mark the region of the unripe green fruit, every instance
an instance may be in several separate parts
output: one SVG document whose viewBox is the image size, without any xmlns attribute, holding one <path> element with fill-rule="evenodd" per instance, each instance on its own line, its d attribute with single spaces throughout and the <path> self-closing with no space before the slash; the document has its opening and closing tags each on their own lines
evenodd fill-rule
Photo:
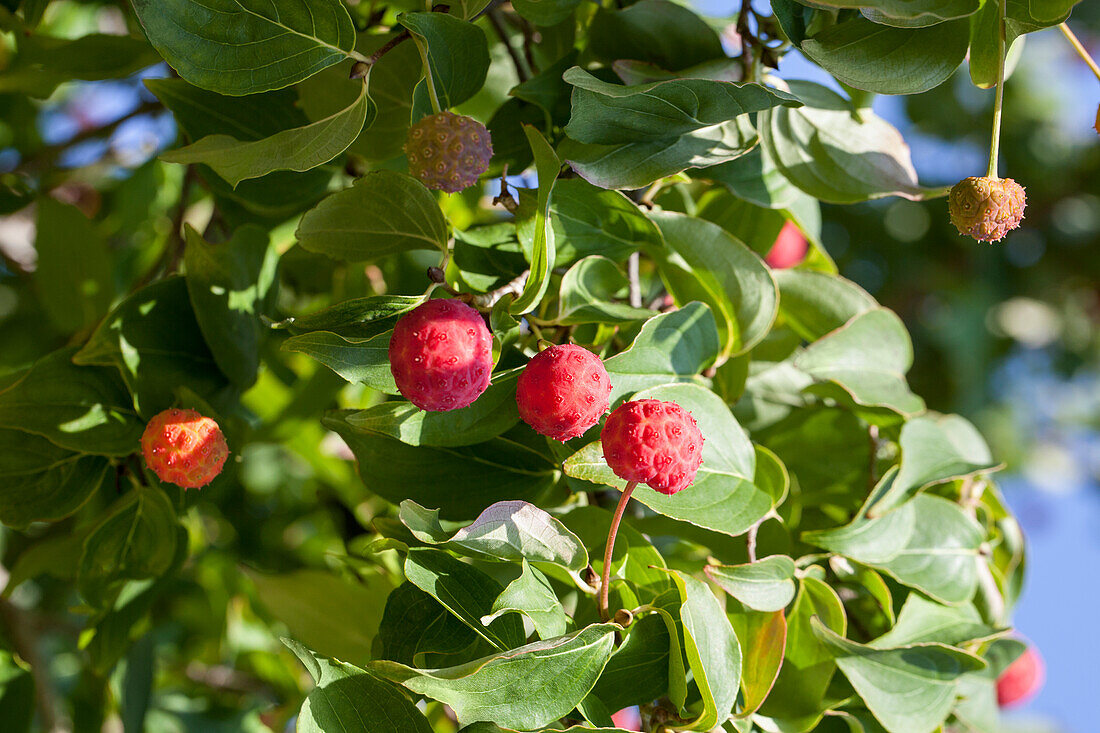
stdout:
<svg viewBox="0 0 1100 733">
<path fill-rule="evenodd" d="M 1024 188 L 1011 179 L 980 177 L 969 177 L 957 183 L 951 190 L 949 197 L 949 211 L 952 222 L 961 233 L 980 241 L 992 242 L 1000 240 L 1010 231 L 1018 227 L 1024 216 L 1026 197 Z"/>
<path fill-rule="evenodd" d="M 488 167 L 492 154 L 491 137 L 486 127 L 472 118 L 445 111 L 422 119 L 410 128 L 405 146 L 410 174 L 417 178 L 429 188 L 453 193 L 471 186 Z"/>
</svg>

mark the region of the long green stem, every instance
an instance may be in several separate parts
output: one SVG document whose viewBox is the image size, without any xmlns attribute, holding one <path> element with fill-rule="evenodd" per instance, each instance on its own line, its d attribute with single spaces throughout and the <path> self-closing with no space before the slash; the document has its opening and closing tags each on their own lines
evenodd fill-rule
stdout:
<svg viewBox="0 0 1100 733">
<path fill-rule="evenodd" d="M 1077 37 L 1068 26 L 1066 22 L 1059 24 L 1059 28 L 1081 58 L 1090 68 L 1099 81 L 1100 79 L 1100 66 L 1091 56 Z"/>
<path fill-rule="evenodd" d="M 987 174 L 989 178 L 998 179 L 998 164 L 1005 71 L 1007 0 L 1000 0 L 998 24 L 998 53 L 999 61 L 993 121 L 992 139 L 990 149 L 990 156 Z"/>
<path fill-rule="evenodd" d="M 430 101 L 435 114 L 441 113 L 442 111 L 435 86 L 430 64 L 424 44 L 416 37 L 415 42 L 422 58 L 425 78 Z"/>
<path fill-rule="evenodd" d="M 609 529 L 604 555 L 599 600 L 599 609 L 601 618 L 606 622 L 609 618 L 608 610 L 609 602 L 609 591 L 611 567 L 614 545 L 622 518 L 632 493 L 637 486 L 637 482 L 630 482 L 624 489 L 618 502 L 612 522 Z"/>
</svg>

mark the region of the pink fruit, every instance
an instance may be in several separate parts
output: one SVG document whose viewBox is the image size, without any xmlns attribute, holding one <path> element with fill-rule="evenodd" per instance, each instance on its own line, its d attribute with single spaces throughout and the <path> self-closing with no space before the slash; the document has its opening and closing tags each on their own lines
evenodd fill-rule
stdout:
<svg viewBox="0 0 1100 733">
<path fill-rule="evenodd" d="M 783 226 L 775 242 L 765 258 L 765 262 L 774 269 L 784 269 L 796 266 L 804 260 L 808 250 L 808 246 L 806 238 L 794 223 L 788 221 Z"/>
<path fill-rule="evenodd" d="M 492 155 L 491 137 L 486 127 L 472 118 L 446 111 L 423 118 L 409 129 L 405 148 L 410 174 L 417 178 L 429 188 L 453 193 L 473 185 L 488 166 Z"/>
<path fill-rule="evenodd" d="M 578 436 L 594 425 L 609 407 L 610 379 L 601 359 L 582 347 L 571 344 L 550 346 L 532 358 L 520 376 L 517 387 L 517 402 L 521 418 L 536 431 L 555 440 L 564 441 Z"/>
<path fill-rule="evenodd" d="M 1044 663 L 1034 646 L 1029 646 L 1026 651 L 1004 670 L 997 681 L 997 690 L 998 702 L 1001 707 L 1006 707 L 1020 704 L 1034 695 L 1042 686 L 1044 679 Z"/>
<path fill-rule="evenodd" d="M 611 717 L 612 721 L 617 728 L 624 730 L 637 731 L 641 731 L 641 719 L 639 709 L 636 707 L 625 708 L 614 713 Z"/>
<path fill-rule="evenodd" d="M 199 488 L 206 485 L 221 472 L 229 452 L 224 436 L 216 421 L 191 409 L 170 409 L 160 412 L 150 420 L 141 438 L 142 451 L 147 466 L 163 481 L 185 488 Z"/>
<path fill-rule="evenodd" d="M 477 310 L 457 300 L 436 299 L 427 301 L 403 316 L 395 326 L 388 350 L 391 371 L 399 391 L 417 407 L 430 411 L 446 411 L 467 407 L 488 388 L 492 366 L 492 336 Z"/>
<path fill-rule="evenodd" d="M 702 461 L 703 436 L 691 414 L 675 403 L 650 399 L 625 402 L 610 414 L 601 433 L 604 457 L 609 467 L 621 478 L 628 481 L 643 483 L 664 494 L 674 494 L 690 486 Z"/>
</svg>

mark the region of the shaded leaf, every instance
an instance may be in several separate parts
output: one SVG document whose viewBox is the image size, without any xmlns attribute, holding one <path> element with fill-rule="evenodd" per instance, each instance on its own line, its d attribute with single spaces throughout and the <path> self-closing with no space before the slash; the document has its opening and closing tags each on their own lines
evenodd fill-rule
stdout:
<svg viewBox="0 0 1100 733">
<path fill-rule="evenodd" d="M 709 565 L 704 568 L 709 578 L 729 594 L 748 607 L 757 611 L 770 612 L 782 610 L 794 599 L 795 593 L 794 573 L 795 567 L 793 560 L 787 556 L 774 555 L 745 565 Z"/>
</svg>

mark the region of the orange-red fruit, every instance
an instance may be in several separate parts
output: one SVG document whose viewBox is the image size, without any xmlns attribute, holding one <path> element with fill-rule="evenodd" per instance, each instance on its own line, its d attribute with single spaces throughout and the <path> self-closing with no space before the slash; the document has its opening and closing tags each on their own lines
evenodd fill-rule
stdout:
<svg viewBox="0 0 1100 733">
<path fill-rule="evenodd" d="M 956 184 L 951 190 L 949 196 L 949 211 L 952 222 L 961 234 L 967 235 L 979 241 L 991 242 L 1000 240 L 1010 231 L 1018 227 L 1023 218 L 1026 204 L 1026 194 L 1024 188 L 1011 179 L 980 177 L 969 177 Z"/>
<path fill-rule="evenodd" d="M 774 244 L 765 257 L 765 262 L 771 267 L 777 269 L 784 269 L 793 267 L 801 263 L 807 254 L 808 246 L 806 239 L 796 225 L 791 222 L 786 222 L 782 228 Z"/>
<path fill-rule="evenodd" d="M 430 411 L 447 411 L 467 407 L 488 388 L 492 366 L 492 336 L 477 310 L 457 300 L 436 299 L 427 301 L 403 316 L 395 325 L 388 352 L 391 370 L 399 391 L 417 407 Z"/>
<path fill-rule="evenodd" d="M 431 189 L 438 189 L 451 193 L 462 190 L 474 184 L 488 166 L 492 155 L 491 137 L 486 127 L 472 118 L 445 111 L 438 114 L 426 117 L 410 127 L 405 147 L 410 173 Z"/>
<path fill-rule="evenodd" d="M 521 418 L 538 433 L 562 442 L 580 435 L 594 425 L 609 407 L 610 379 L 601 359 L 581 346 L 570 344 L 550 346 L 532 358 L 520 376 L 517 385 L 517 402 Z"/>
<path fill-rule="evenodd" d="M 606 462 L 616 475 L 627 481 L 643 483 L 664 494 L 674 494 L 690 486 L 702 461 L 703 436 L 691 414 L 676 403 L 651 399 L 643 399 L 624 403 L 614 410 L 608 418 L 601 434 L 603 451 Z"/>
<path fill-rule="evenodd" d="M 1022 703 L 1034 695 L 1042 686 L 1044 678 L 1044 664 L 1036 649 L 1030 645 L 1024 653 L 1009 665 L 997 680 L 997 690 L 998 702 L 1001 707 L 1006 707 Z"/>
<path fill-rule="evenodd" d="M 157 414 L 149 421 L 141 439 L 142 450 L 146 464 L 161 481 L 172 483 L 184 488 L 199 488 L 206 485 L 221 472 L 229 452 L 224 436 L 216 421 L 191 409 L 169 409 Z"/>
</svg>

